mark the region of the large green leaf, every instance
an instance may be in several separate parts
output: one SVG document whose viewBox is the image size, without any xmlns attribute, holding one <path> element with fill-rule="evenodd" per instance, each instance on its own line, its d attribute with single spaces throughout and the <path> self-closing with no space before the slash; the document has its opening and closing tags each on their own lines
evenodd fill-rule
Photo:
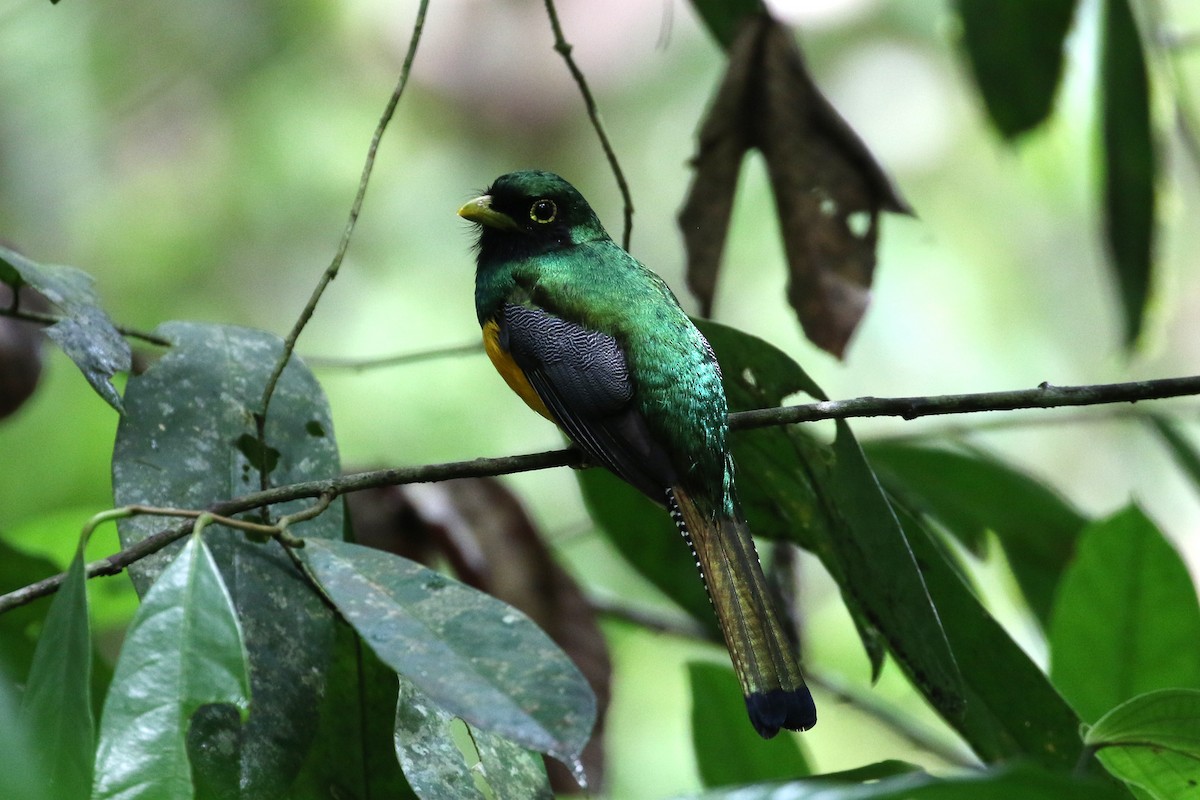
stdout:
<svg viewBox="0 0 1200 800">
<path fill-rule="evenodd" d="M 992 123 L 1004 137 L 1010 139 L 1039 125 L 1050 113 L 1062 73 L 1065 40 L 1077 5 L 1076 0 L 1039 0 L 1033 3 L 1008 0 L 957 0 L 955 5 L 962 27 L 963 45 Z"/>
<path fill-rule="evenodd" d="M 21 707 L 21 723 L 34 734 L 40 756 L 52 755 L 44 765 L 46 784 L 57 796 L 67 800 L 87 797 L 92 784 L 92 763 L 95 745 L 95 727 L 92 710 L 91 693 L 92 648 L 86 586 L 84 548 L 82 541 L 48 612 L 34 655 Z"/>
<path fill-rule="evenodd" d="M 692 736 L 697 764 L 704 786 L 718 787 L 802 777 L 812 773 L 796 737 L 785 734 L 765 741 L 749 726 L 745 725 L 746 707 L 737 677 L 730 667 L 709 662 L 692 662 L 688 665 L 692 696 Z"/>
<path fill-rule="evenodd" d="M 1026 766 L 1005 768 L 954 778 L 936 778 L 923 773 L 893 776 L 866 783 L 849 783 L 831 776 L 819 776 L 783 784 L 765 784 L 728 790 L 707 792 L 693 796 L 698 800 L 863 800 L 1128 800 L 1127 795 L 1111 784 L 1084 777 L 1046 771 Z"/>
<path fill-rule="evenodd" d="M 736 432 L 730 437 L 738 467 L 738 490 L 755 533 L 797 543 L 818 555 L 837 582 L 871 652 L 885 639 L 917 686 L 985 761 L 1027 758 L 1056 769 L 1071 769 L 1079 752 L 1078 719 L 1034 663 L 984 609 L 945 554 L 939 541 L 902 507 L 898 507 L 908 537 L 895 533 L 897 522 L 847 428 L 840 428 L 834 448 L 817 444 L 797 426 Z M 821 392 L 786 355 L 755 338 L 707 322 L 702 326 L 722 362 L 731 408 L 777 406 L 785 396 L 802 391 L 823 400 Z M 683 558 L 677 569 L 692 569 Z M 962 677 L 952 672 L 955 659 Z"/>
<path fill-rule="evenodd" d="M 476 728 L 494 732 L 524 746 L 574 764 L 588 738 L 595 720 L 595 699 L 584 677 L 559 648 L 521 612 L 487 595 L 399 556 L 345 542 L 310 540 L 297 552 L 324 592 L 385 664 L 414 683 L 431 701 Z"/>
<path fill-rule="evenodd" d="M 423 694 L 414 683 L 403 676 L 399 676 L 400 689 L 396 711 L 394 740 L 397 755 L 410 784 L 422 800 L 485 800 L 489 798 L 526 798 L 533 800 L 553 798 L 543 761 L 539 756 L 495 734 L 471 729 L 456 718 Z"/>
<path fill-rule="evenodd" d="M 274 335 L 240 328 L 189 323 L 167 323 L 158 330 L 175 345 L 145 373 L 130 379 L 125 397 L 127 411 L 118 428 L 113 461 L 114 494 L 118 505 L 141 503 L 197 509 L 260 489 L 264 479 L 275 485 L 331 477 L 340 472 L 329 411 L 319 384 L 299 360 L 293 356 L 277 387 L 266 425 L 267 454 L 257 453 L 255 418 L 264 385 L 283 346 Z M 188 736 L 198 768 L 215 785 L 258 798 L 285 797 L 313 739 L 332 646 L 332 615 L 276 542 L 251 542 L 241 533 L 211 525 L 204 535 L 236 605 L 249 654 L 255 711 L 246 725 L 221 709 L 200 712 Z M 341 538 L 342 505 L 336 503 L 318 518 L 296 525 L 297 536 Z M 172 547 L 130 567 L 135 586 L 143 593 L 175 551 Z M 163 528 L 163 521 L 144 516 L 120 522 L 121 544 L 128 546 Z M 296 501 L 271 507 L 275 516 L 299 511 L 312 501 Z"/>
<path fill-rule="evenodd" d="M 1126 344 L 1132 345 L 1140 333 L 1151 282 L 1156 204 L 1157 157 L 1151 121 L 1150 88 L 1142 42 L 1129 0 L 1104 0 L 1099 75 L 1102 118 L 1104 193 L 1106 236 L 1122 305 Z"/>
<path fill-rule="evenodd" d="M 1136 505 L 1084 529 L 1075 559 L 1064 575 L 1050 628 L 1051 678 L 1084 720 L 1093 720 L 1120 703 L 1151 690 L 1175 687 L 1200 689 L 1200 604 L 1184 560 Z"/>
<path fill-rule="evenodd" d="M 143 603 L 128 630 L 102 715 L 95 765 L 94 800 L 105 798 L 167 800 L 192 798 L 194 793 L 186 742 L 187 727 L 192 714 L 204 704 L 229 704 L 245 712 L 251 703 L 245 650 L 233 605 L 211 553 L 199 536 L 192 536 L 143 598 Z"/>
<path fill-rule="evenodd" d="M 101 307 L 94 290 L 94 281 L 90 275 L 73 267 L 39 264 L 0 244 L 0 279 L 11 278 L 14 273 L 61 309 L 63 317 L 45 331 L 75 363 L 98 394 L 118 411 L 122 411 L 122 400 L 110 380 L 115 373 L 129 370 L 131 359 L 130 348 Z"/>
<path fill-rule="evenodd" d="M 841 521 L 839 534 L 833 540 L 849 584 L 872 623 L 885 638 L 898 663 L 944 718 L 953 725 L 963 718 L 966 688 L 936 604 L 932 599 L 923 573 L 930 567 L 918 560 L 906 535 L 845 420 L 837 420 L 837 434 L 833 447 L 835 458 L 826 500 L 832 517 Z"/>
<path fill-rule="evenodd" d="M 1097 756 L 1110 772 L 1149 793 L 1157 800 L 1180 800 L 1195 797 L 1200 786 L 1200 691 L 1185 689 L 1167 689 L 1141 695 L 1115 708 L 1100 719 L 1085 735 L 1085 744 L 1098 751 Z"/>
<path fill-rule="evenodd" d="M 860 632 L 881 631 L 899 662 L 930 701 L 986 762 L 1025 757 L 1056 769 L 1071 768 L 1079 751 L 1078 720 L 1044 675 L 985 610 L 947 558 L 939 542 L 901 506 L 897 506 L 907 537 L 895 533 L 896 521 L 847 427 L 841 426 L 833 448 L 820 449 L 797 426 L 734 433 L 732 442 L 739 469 L 739 489 L 753 529 L 764 535 L 795 541 L 816 553 L 839 584 L 848 607 L 862 618 Z M 777 406 L 783 397 L 799 390 L 823 400 L 822 394 L 788 357 L 760 340 L 708 323 L 703 326 L 721 361 L 732 408 Z M 942 630 L 962 676 L 955 681 L 937 636 Z"/>
<path fill-rule="evenodd" d="M 865 445 L 867 455 L 889 491 L 915 510 L 930 515 L 974 552 L 981 553 L 988 531 L 994 532 L 1003 546 L 1011 568 L 1029 604 L 1040 621 L 1047 624 L 1059 578 L 1074 550 L 1075 540 L 1087 520 L 1058 494 L 1025 474 L 985 454 L 976 452 L 965 453 L 917 445 L 885 442 Z"/>
<path fill-rule="evenodd" d="M 902 508 L 899 515 L 909 534 L 909 540 L 922 570 L 966 682 L 966 705 L 961 719 L 949 720 L 981 759 L 987 762 L 1001 762 L 1024 758 L 1052 769 L 1067 770 L 1075 765 L 1081 746 L 1078 735 L 1079 719 L 1040 669 L 991 616 L 968 587 L 958 570 L 949 562 L 938 538 Z"/>
<path fill-rule="evenodd" d="M 733 434 L 732 445 L 739 472 L 738 487 L 751 527 L 759 535 L 795 542 L 817 554 L 836 581 L 871 652 L 877 632 L 909 676 L 948 720 L 961 715 L 964 688 L 955 659 L 906 536 L 847 424 L 839 420 L 833 447 L 819 446 L 799 427 L 779 427 Z M 790 358 L 762 340 L 710 322 L 701 326 L 721 361 L 731 410 L 778 406 L 785 396 L 801 391 L 822 400 L 825 395 Z"/>
</svg>

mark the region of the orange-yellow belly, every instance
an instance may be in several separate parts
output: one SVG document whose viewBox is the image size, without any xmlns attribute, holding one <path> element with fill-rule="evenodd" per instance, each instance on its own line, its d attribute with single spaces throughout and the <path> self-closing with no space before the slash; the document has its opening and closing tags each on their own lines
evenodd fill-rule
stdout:
<svg viewBox="0 0 1200 800">
<path fill-rule="evenodd" d="M 509 352 L 502 348 L 498 339 L 499 330 L 497 322 L 490 320 L 483 327 L 483 338 L 486 352 L 496 369 L 511 389 L 532 409 L 551 421 L 555 420 L 521 369 L 512 358 Z"/>
</svg>

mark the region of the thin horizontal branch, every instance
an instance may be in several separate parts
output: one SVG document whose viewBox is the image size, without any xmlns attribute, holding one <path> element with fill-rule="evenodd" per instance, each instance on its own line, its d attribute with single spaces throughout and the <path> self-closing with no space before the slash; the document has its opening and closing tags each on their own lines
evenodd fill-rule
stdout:
<svg viewBox="0 0 1200 800">
<path fill-rule="evenodd" d="M 310 368 L 342 369 L 357 371 L 406 365 L 419 362 L 463 355 L 482 354 L 484 350 L 483 344 L 477 340 L 472 342 L 374 358 L 358 359 L 306 356 L 302 358 Z M 62 315 L 18 308 L 0 307 L 0 317 L 7 317 L 49 327 L 66 318 Z M 113 324 L 119 335 L 163 347 L 170 347 L 173 343 L 163 337 L 118 324 Z"/>
<path fill-rule="evenodd" d="M 898 416 L 908 420 L 937 415 L 1123 403 L 1200 394 L 1200 376 L 1124 383 L 1081 386 L 1053 386 L 1046 384 L 1028 390 L 922 397 L 885 398 L 865 397 L 735 413 L 730 415 L 730 425 L 735 430 L 831 419 L 859 417 Z M 508 474 L 564 466 L 585 467 L 579 453 L 571 448 L 537 453 L 371 471 L 272 488 L 213 505 L 207 511 L 219 515 L 228 516 L 297 499 L 341 496 L 348 493 L 386 486 Z M 88 565 L 88 576 L 112 575 L 184 536 L 192 529 L 190 523 L 158 532 L 131 547 Z M 61 574 L 0 596 L 0 613 L 55 592 L 64 578 Z"/>
<path fill-rule="evenodd" d="M 881 398 L 868 396 L 839 401 L 831 401 L 742 412 L 730 415 L 730 425 L 734 430 L 813 421 L 865 417 L 896 416 L 907 420 L 938 415 L 1123 403 L 1200 394 L 1200 376 L 1120 383 L 1074 386 L 1056 386 L 1046 383 L 1032 389 L 922 397 Z"/>
<path fill-rule="evenodd" d="M 561 466 L 582 466 L 577 451 L 564 449 L 539 453 L 355 473 L 332 479 L 297 483 L 248 494 L 235 499 L 215 504 L 205 510 L 216 516 L 228 517 L 248 511 L 298 499 L 327 497 L 331 500 L 343 494 L 386 486 L 515 473 Z M 116 575 L 132 564 L 161 550 L 191 532 L 194 520 L 184 524 L 158 531 L 133 545 L 105 558 L 89 563 L 86 570 L 87 578 Z M 61 573 L 0 596 L 0 614 L 56 592 L 66 576 Z"/>
<path fill-rule="evenodd" d="M 60 315 L 29 310 L 0 307 L 0 317 L 9 317 L 49 327 L 61 321 L 64 317 Z M 169 347 L 171 342 L 160 336 L 117 324 L 113 324 L 114 329 L 123 337 L 137 339 L 156 346 Z"/>
<path fill-rule="evenodd" d="M 303 360 L 312 369 L 340 369 L 357 371 L 406 365 L 424 361 L 464 355 L 484 354 L 484 347 L 481 341 L 477 340 L 473 342 L 374 358 L 354 359 L 305 356 Z"/>
</svg>

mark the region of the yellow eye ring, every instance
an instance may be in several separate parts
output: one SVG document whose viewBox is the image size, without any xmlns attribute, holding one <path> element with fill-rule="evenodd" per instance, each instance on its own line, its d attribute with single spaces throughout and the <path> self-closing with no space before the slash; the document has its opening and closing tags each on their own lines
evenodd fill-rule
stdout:
<svg viewBox="0 0 1200 800">
<path fill-rule="evenodd" d="M 557 207 L 553 200 L 547 198 L 543 198 L 535 201 L 531 207 L 529 214 L 531 220 L 543 224 L 550 223 L 556 218 L 557 212 Z"/>
</svg>

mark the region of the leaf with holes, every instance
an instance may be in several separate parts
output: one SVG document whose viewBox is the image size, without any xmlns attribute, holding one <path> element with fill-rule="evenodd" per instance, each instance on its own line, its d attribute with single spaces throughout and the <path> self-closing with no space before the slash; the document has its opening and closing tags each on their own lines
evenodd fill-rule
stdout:
<svg viewBox="0 0 1200 800">
<path fill-rule="evenodd" d="M 268 333 L 229 326 L 175 322 L 158 328 L 174 344 L 147 372 L 129 379 L 125 397 L 127 412 L 118 427 L 113 459 L 115 505 L 141 504 L 199 509 L 273 485 L 329 478 L 340 473 L 329 409 L 319 384 L 299 359 L 292 357 L 279 382 L 264 431 L 271 459 L 245 453 L 247 435 L 257 441 L 256 418 L 264 385 L 282 350 L 282 341 Z M 247 792 L 270 797 L 287 791 L 312 741 L 332 647 L 333 615 L 276 542 L 251 542 L 243 533 L 212 525 L 204 535 L 237 608 L 251 662 L 255 710 L 246 726 L 222 709 L 201 711 L 188 734 L 198 773 L 217 787 L 245 787 Z M 337 502 L 319 517 L 295 525 L 294 533 L 306 537 L 342 538 L 342 506 Z M 177 550 L 178 545 L 133 564 L 129 571 L 136 587 L 142 594 Z M 149 515 L 120 521 L 121 544 L 127 548 L 162 528 L 164 523 Z M 272 506 L 271 514 L 292 514 L 312 504 L 308 499 Z"/>
<path fill-rule="evenodd" d="M 398 556 L 343 542 L 310 539 L 297 554 L 332 602 L 386 665 L 413 682 L 430 700 L 476 728 L 494 732 L 522 745 L 573 765 L 591 733 L 595 718 L 595 699 L 583 676 L 559 648 L 522 613 L 487 595 Z"/>
<path fill-rule="evenodd" d="M 532 800 L 551 800 L 553 796 L 541 757 L 495 734 L 471 729 L 428 698 L 407 678 L 400 676 L 394 735 L 396 752 L 405 775 L 413 789 L 422 800 L 484 800 L 488 798 L 528 798 Z"/>
<path fill-rule="evenodd" d="M 790 31 L 765 13 L 743 21 L 729 49 L 729 66 L 701 128 L 693 180 L 679 220 L 688 255 L 688 284 L 706 316 L 710 315 L 742 160 L 750 148 L 762 151 L 774 195 L 789 269 L 788 297 L 810 341 L 840 358 L 867 307 L 876 254 L 879 215 L 883 211 L 910 212 L 862 142 L 819 91 L 809 74 Z"/>
</svg>

